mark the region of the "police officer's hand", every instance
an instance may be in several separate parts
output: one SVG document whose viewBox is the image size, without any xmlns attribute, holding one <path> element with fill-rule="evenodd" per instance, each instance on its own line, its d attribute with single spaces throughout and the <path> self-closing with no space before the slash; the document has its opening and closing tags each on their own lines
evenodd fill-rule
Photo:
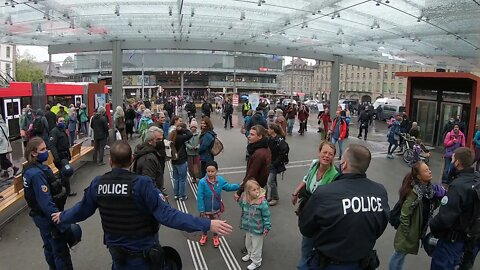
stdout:
<svg viewBox="0 0 480 270">
<path fill-rule="evenodd" d="M 224 220 L 211 220 L 210 231 L 214 233 L 216 233 L 220 235 L 228 235 L 232 233 L 233 229 L 233 227 Z"/>
<path fill-rule="evenodd" d="M 57 224 L 59 224 L 61 220 L 60 221 L 60 216 L 61 212 L 55 212 L 57 213 L 52 213 L 51 216 L 53 222 Z"/>
</svg>

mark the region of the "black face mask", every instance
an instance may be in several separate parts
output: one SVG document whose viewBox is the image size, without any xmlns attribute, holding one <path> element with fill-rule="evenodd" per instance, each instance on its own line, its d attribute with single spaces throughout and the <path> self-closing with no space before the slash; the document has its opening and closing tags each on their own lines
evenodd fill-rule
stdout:
<svg viewBox="0 0 480 270">
<path fill-rule="evenodd" d="M 161 141 L 157 141 L 155 145 L 155 149 L 158 150 L 164 149 L 164 143 L 162 139 Z"/>
</svg>

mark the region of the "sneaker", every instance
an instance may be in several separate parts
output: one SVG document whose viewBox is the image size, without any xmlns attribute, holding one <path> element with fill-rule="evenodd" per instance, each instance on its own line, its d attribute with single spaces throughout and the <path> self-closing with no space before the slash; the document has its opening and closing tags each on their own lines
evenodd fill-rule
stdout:
<svg viewBox="0 0 480 270">
<path fill-rule="evenodd" d="M 188 200 L 188 196 L 184 196 L 180 198 L 181 201 L 185 201 Z"/>
<path fill-rule="evenodd" d="M 272 200 L 269 202 L 269 206 L 274 206 L 278 204 L 278 200 Z"/>
<path fill-rule="evenodd" d="M 218 248 L 220 244 L 219 237 L 218 235 L 217 235 L 213 237 L 213 244 L 215 248 Z"/>
<path fill-rule="evenodd" d="M 174 196 L 174 199 L 177 200 L 179 199 L 179 196 Z"/>
<path fill-rule="evenodd" d="M 202 235 L 200 240 L 199 243 L 201 246 L 204 246 L 206 243 L 208 239 L 207 235 L 203 234 L 205 235 Z"/>
<path fill-rule="evenodd" d="M 249 270 L 253 270 L 259 268 L 261 265 L 261 263 L 257 263 L 259 264 L 252 262 L 251 264 L 247 266 L 247 269 Z"/>
<path fill-rule="evenodd" d="M 246 254 L 248 255 L 246 255 L 241 258 L 242 260 L 242 261 L 246 262 L 250 261 L 250 255 Z"/>
</svg>

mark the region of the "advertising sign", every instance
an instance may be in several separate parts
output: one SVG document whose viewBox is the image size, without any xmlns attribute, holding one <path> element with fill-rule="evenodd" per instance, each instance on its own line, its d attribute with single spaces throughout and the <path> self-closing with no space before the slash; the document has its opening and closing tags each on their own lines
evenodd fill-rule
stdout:
<svg viewBox="0 0 480 270">
<path fill-rule="evenodd" d="M 260 102 L 260 97 L 258 93 L 253 93 L 249 94 L 249 103 L 250 103 L 253 110 L 257 110 L 256 109 Z"/>
<path fill-rule="evenodd" d="M 234 106 L 238 106 L 239 104 L 239 96 L 238 94 L 234 94 L 232 100 L 233 107 Z"/>
</svg>

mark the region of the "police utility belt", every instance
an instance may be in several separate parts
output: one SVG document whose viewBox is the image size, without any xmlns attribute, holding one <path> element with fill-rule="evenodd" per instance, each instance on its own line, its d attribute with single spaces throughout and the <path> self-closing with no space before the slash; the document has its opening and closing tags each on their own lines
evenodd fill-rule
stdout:
<svg viewBox="0 0 480 270">
<path fill-rule="evenodd" d="M 368 270 L 373 270 L 378 268 L 380 264 L 380 262 L 378 258 L 376 250 L 372 250 L 368 255 L 368 256 L 358 261 L 359 267 L 360 265 L 361 269 Z M 326 256 L 319 251 L 315 249 L 314 250 L 314 251 L 318 259 L 318 265 L 320 269 L 321 269 L 330 265 L 337 265 L 350 264 L 357 263 L 354 261 L 339 261 L 332 258 Z"/>
<path fill-rule="evenodd" d="M 125 265 L 128 260 L 133 259 L 140 258 L 145 260 L 150 266 L 151 270 L 162 270 L 165 263 L 165 256 L 161 245 L 156 245 L 147 250 L 139 251 L 133 251 L 126 249 L 122 247 L 114 246 L 116 247 L 109 247 L 109 250 L 115 263 L 121 266 Z"/>
</svg>

